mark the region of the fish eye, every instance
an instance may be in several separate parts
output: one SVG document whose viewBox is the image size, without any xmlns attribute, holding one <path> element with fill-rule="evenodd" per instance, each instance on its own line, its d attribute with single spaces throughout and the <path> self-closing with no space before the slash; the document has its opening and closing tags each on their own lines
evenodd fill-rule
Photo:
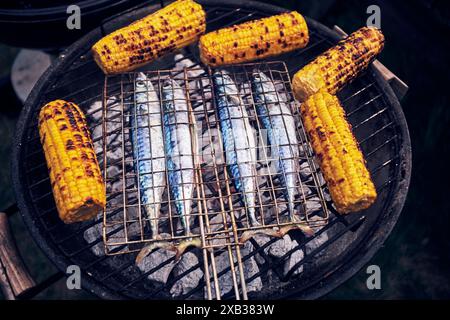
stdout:
<svg viewBox="0 0 450 320">
<path fill-rule="evenodd" d="M 144 86 L 145 84 L 145 82 L 141 80 L 137 81 L 136 85 L 137 83 L 137 86 Z"/>
</svg>

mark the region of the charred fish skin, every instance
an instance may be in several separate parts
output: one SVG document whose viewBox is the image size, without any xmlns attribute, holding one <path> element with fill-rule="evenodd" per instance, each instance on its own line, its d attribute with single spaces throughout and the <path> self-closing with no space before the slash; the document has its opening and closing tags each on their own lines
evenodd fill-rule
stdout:
<svg viewBox="0 0 450 320">
<path fill-rule="evenodd" d="M 295 219 L 295 209 L 294 201 L 296 193 L 298 161 L 299 152 L 298 147 L 298 141 L 296 135 L 296 128 L 295 121 L 288 104 L 280 100 L 273 82 L 267 75 L 262 72 L 253 72 L 251 81 L 255 107 L 262 126 L 267 131 L 267 138 L 272 150 L 272 158 L 277 160 L 275 162 L 275 167 L 280 179 L 281 184 L 286 190 L 285 197 L 288 203 L 288 208 L 291 219 Z"/>
<path fill-rule="evenodd" d="M 167 161 L 168 180 L 170 192 L 175 205 L 176 211 L 180 218 L 186 235 L 191 234 L 190 225 L 190 218 L 195 179 L 194 147 L 195 143 L 196 135 L 192 132 L 192 128 L 190 120 L 189 107 L 184 91 L 175 80 L 170 79 L 165 81 L 162 91 L 164 116 L 163 115 L 164 135 L 164 145 Z"/>
<path fill-rule="evenodd" d="M 158 221 L 162 198 L 166 184 L 163 135 L 161 119 L 161 108 L 159 102 L 158 96 L 150 80 L 141 72 L 136 76 L 135 83 L 134 105 L 132 106 L 130 116 L 131 137 L 135 167 L 137 172 L 137 182 L 139 185 L 141 202 L 149 219 L 153 238 L 158 237 Z"/>
<path fill-rule="evenodd" d="M 224 71 L 218 71 L 213 74 L 213 79 L 216 103 L 218 110 L 218 116 L 220 124 L 220 130 L 223 142 L 227 167 L 231 175 L 236 190 L 242 194 L 242 200 L 246 205 L 252 227 L 260 225 L 256 218 L 256 195 L 257 183 L 255 174 L 256 172 L 256 144 L 253 130 L 250 124 L 247 111 L 239 95 L 239 90 L 229 74 Z"/>
</svg>

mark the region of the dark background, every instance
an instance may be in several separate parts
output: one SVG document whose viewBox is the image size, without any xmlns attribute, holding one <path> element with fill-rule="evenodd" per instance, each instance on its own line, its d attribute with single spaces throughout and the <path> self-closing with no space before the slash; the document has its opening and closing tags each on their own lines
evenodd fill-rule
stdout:
<svg viewBox="0 0 450 320">
<path fill-rule="evenodd" d="M 444 0 L 379 1 L 369 0 L 328 0 L 314 1 L 276 0 L 266 2 L 298 11 L 331 27 L 338 25 L 349 33 L 366 24 L 367 17 L 366 10 L 369 5 L 376 4 L 380 6 L 382 27 L 387 43 L 380 60 L 392 71 L 409 85 L 410 89 L 402 104 L 410 130 L 413 153 L 413 171 L 410 189 L 402 215 L 388 240 L 370 263 L 380 265 L 382 276 L 382 290 L 369 291 L 365 284 L 367 276 L 364 268 L 352 279 L 324 298 L 327 299 L 450 299 L 450 196 L 449 192 L 450 174 L 450 142 L 449 51 L 450 5 Z M 1 99 L 0 116 L 0 210 L 15 202 L 11 185 L 9 165 L 9 156 L 14 127 L 20 111 L 20 105 L 14 95 L 9 83 L 9 70 L 18 49 L 0 44 L 0 95 Z M 17 242 L 33 276 L 39 282 L 57 271 L 34 244 L 22 223 L 21 218 L 16 214 L 10 219 Z M 70 291 L 66 289 L 65 280 L 61 280 L 40 294 L 38 298 L 56 299 L 83 298 L 96 298 L 83 291 Z"/>
</svg>

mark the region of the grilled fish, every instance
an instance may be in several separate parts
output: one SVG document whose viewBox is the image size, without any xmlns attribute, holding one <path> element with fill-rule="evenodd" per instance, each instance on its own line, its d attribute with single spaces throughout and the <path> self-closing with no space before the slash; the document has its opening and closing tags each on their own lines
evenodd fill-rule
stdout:
<svg viewBox="0 0 450 320">
<path fill-rule="evenodd" d="M 271 158 L 275 159 L 274 164 L 280 180 L 281 184 L 286 191 L 284 195 L 288 203 L 288 209 L 291 220 L 295 219 L 294 199 L 296 194 L 298 157 L 299 153 L 295 122 L 289 106 L 285 103 L 280 101 L 273 81 L 262 72 L 254 72 L 251 79 L 253 95 L 255 102 L 255 107 L 263 128 L 267 131 L 267 138 L 271 148 Z"/>
<path fill-rule="evenodd" d="M 236 190 L 241 193 L 243 201 L 247 208 L 251 225 L 258 227 L 259 223 L 256 218 L 256 185 L 257 183 L 255 175 L 256 170 L 255 166 L 256 160 L 256 146 L 255 139 L 251 125 L 250 125 L 247 112 L 239 95 L 238 88 L 231 78 L 229 74 L 223 71 L 219 71 L 213 74 L 213 80 L 215 87 L 215 96 L 220 124 L 220 129 L 223 142 L 227 166 L 232 178 Z"/>
<path fill-rule="evenodd" d="M 195 180 L 194 146 L 196 146 L 196 133 L 191 131 L 189 107 L 183 90 L 175 80 L 166 80 L 164 84 L 162 91 L 164 115 L 163 118 L 165 146 L 165 151 L 167 159 L 168 178 L 169 186 L 172 198 L 175 202 L 176 211 L 180 218 L 186 235 L 190 235 L 190 216 Z"/>
<path fill-rule="evenodd" d="M 139 185 L 141 201 L 149 219 L 153 238 L 158 237 L 158 220 L 160 211 L 162 196 L 166 185 L 165 172 L 164 146 L 161 119 L 161 111 L 158 96 L 151 82 L 143 73 L 139 73 L 136 78 L 135 83 L 135 103 L 132 108 L 130 117 L 131 131 L 131 138 L 133 149 L 134 163 L 137 173 L 137 182 Z"/>
</svg>

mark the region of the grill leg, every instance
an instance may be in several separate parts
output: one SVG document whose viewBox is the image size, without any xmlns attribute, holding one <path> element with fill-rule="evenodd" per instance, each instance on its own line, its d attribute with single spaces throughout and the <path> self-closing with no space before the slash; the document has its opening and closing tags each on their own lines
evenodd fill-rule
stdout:
<svg viewBox="0 0 450 320">
<path fill-rule="evenodd" d="M 6 213 L 0 211 L 0 287 L 7 300 L 15 300 L 17 297 L 35 286 L 35 283 L 27 270 L 19 253 L 10 229 Z"/>
</svg>

